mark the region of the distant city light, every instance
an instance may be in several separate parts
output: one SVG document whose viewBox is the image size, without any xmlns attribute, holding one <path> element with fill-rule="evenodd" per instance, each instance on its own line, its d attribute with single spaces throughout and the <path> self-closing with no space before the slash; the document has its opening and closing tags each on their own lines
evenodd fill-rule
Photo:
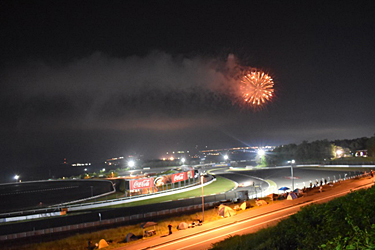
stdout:
<svg viewBox="0 0 375 250">
<path fill-rule="evenodd" d="M 15 175 L 14 178 L 16 181 L 18 180 L 20 176 L 19 175 Z"/>
<path fill-rule="evenodd" d="M 171 157 L 169 158 L 171 162 L 172 161 L 174 160 L 174 157 Z"/>
<path fill-rule="evenodd" d="M 223 158 L 224 156 L 224 160 L 228 160 L 229 156 L 228 158 L 228 155 L 224 155 Z"/>
<path fill-rule="evenodd" d="M 102 170 L 103 172 L 107 170 L 105 169 L 104 167 Z"/>
<path fill-rule="evenodd" d="M 184 164 L 186 160 L 184 159 L 186 158 L 182 158 L 181 160 L 182 164 Z"/>
</svg>

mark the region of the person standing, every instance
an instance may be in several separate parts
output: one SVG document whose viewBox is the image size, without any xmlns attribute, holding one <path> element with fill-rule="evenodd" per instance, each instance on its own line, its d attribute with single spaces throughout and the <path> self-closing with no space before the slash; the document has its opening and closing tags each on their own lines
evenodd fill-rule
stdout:
<svg viewBox="0 0 375 250">
<path fill-rule="evenodd" d="M 173 234 L 172 233 L 172 225 L 170 223 L 168 226 L 169 231 L 169 235 Z"/>
</svg>

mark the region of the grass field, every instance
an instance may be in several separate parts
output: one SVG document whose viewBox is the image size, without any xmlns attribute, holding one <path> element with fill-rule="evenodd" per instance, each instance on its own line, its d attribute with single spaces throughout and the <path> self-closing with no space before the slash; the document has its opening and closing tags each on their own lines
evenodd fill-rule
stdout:
<svg viewBox="0 0 375 250">
<path fill-rule="evenodd" d="M 177 194 L 174 194 L 156 198 L 140 201 L 114 206 L 111 207 L 127 207 L 144 205 L 163 202 L 167 201 L 193 197 L 200 197 L 201 195 L 201 188 L 197 188 L 197 189 Z M 235 183 L 225 178 L 218 176 L 217 175 L 216 179 L 216 181 L 204 187 L 204 195 L 208 195 L 220 193 L 228 191 L 235 187 Z"/>
</svg>

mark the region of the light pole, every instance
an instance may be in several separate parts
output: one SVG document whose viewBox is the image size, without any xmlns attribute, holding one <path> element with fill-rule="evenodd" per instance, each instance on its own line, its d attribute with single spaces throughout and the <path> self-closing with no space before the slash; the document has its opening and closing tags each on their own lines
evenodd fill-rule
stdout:
<svg viewBox="0 0 375 250">
<path fill-rule="evenodd" d="M 14 178 L 17 183 L 18 181 L 20 176 L 19 175 L 15 175 Z"/>
<path fill-rule="evenodd" d="M 292 191 L 294 191 L 294 176 L 293 169 L 293 165 L 295 162 L 295 160 L 291 160 L 290 163 L 291 161 L 291 171 L 292 185 Z"/>
<path fill-rule="evenodd" d="M 202 220 L 204 223 L 204 195 L 203 186 L 203 182 L 204 178 L 202 174 L 201 179 L 201 183 L 202 197 Z"/>
</svg>

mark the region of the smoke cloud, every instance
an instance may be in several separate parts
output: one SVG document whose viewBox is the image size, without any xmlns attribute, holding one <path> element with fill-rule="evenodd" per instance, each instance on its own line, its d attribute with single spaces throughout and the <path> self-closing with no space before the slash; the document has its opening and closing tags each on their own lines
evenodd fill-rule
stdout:
<svg viewBox="0 0 375 250">
<path fill-rule="evenodd" d="M 234 55 L 229 55 L 228 60 L 222 61 L 213 58 L 173 56 L 163 52 L 155 51 L 145 56 L 133 56 L 125 58 L 116 58 L 97 52 L 86 58 L 82 58 L 63 65 L 53 65 L 42 62 L 30 62 L 24 65 L 7 71 L 4 77 L 7 89 L 6 94 L 3 98 L 4 105 L 7 109 L 8 119 L 13 119 L 16 126 L 22 128 L 40 128 L 49 129 L 65 127 L 76 129 L 80 128 L 121 129 L 176 129 L 201 125 L 214 124 L 222 120 L 222 114 L 233 109 L 231 96 L 234 92 L 233 85 L 233 77 L 238 67 L 238 63 Z M 210 114 L 210 123 L 204 119 Z M 153 122 L 158 125 L 144 125 Z"/>
</svg>

